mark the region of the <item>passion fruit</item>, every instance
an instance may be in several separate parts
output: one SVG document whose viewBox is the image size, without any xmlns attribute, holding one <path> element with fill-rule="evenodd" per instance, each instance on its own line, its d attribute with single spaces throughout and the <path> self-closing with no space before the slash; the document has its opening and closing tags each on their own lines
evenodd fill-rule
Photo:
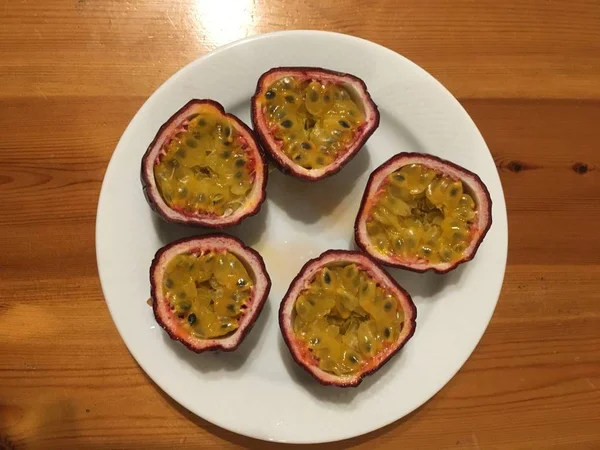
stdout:
<svg viewBox="0 0 600 450">
<path fill-rule="evenodd" d="M 419 272 L 430 270 L 444 274 L 454 269 L 460 264 L 473 259 L 492 222 L 492 203 L 488 189 L 478 175 L 449 161 L 430 155 L 414 153 L 401 153 L 393 157 L 373 171 L 366 186 L 355 224 L 355 239 L 358 246 L 382 264 Z"/>
<path fill-rule="evenodd" d="M 222 106 L 213 100 L 191 100 L 171 117 L 160 129 L 142 158 L 141 178 L 144 192 L 150 206 L 167 221 L 211 228 L 221 228 L 238 224 L 245 218 L 258 212 L 265 197 L 267 174 L 264 156 L 251 130 L 239 118 L 225 112 Z"/>
<path fill-rule="evenodd" d="M 150 274 L 152 305 L 156 321 L 173 339 L 179 341 L 191 350 L 197 353 L 212 350 L 232 351 L 236 349 L 253 326 L 261 311 L 270 291 L 271 282 L 262 257 L 254 250 L 244 245 L 239 239 L 222 234 L 213 234 L 200 237 L 187 238 L 168 244 L 156 253 L 150 269 Z"/>
<path fill-rule="evenodd" d="M 270 70 L 262 75 L 258 82 L 251 109 L 253 126 L 264 148 L 282 171 L 297 177 L 315 181 L 336 173 L 355 156 L 378 127 L 380 118 L 378 110 L 362 80 L 353 75 L 319 68 L 295 67 L 278 67 Z"/>
<path fill-rule="evenodd" d="M 360 384 L 364 377 L 375 372 L 395 355 L 414 334 L 416 325 L 416 308 L 409 294 L 369 257 L 359 252 L 340 250 L 330 250 L 307 262 L 291 284 L 280 306 L 279 317 L 281 332 L 294 360 L 322 384 L 344 387 L 354 387 Z"/>
</svg>

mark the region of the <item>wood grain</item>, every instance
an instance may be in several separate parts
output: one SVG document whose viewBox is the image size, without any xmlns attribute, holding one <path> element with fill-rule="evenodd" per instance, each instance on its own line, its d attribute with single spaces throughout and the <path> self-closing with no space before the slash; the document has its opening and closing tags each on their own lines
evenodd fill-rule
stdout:
<svg viewBox="0 0 600 450">
<path fill-rule="evenodd" d="M 600 3 L 592 1 L 440 1 L 344 0 L 337 2 L 265 0 L 157 0 L 141 1 L 49 0 L 42 2 L 3 0 L 0 9 L 0 281 L 0 449 L 203 448 L 281 448 L 224 431 L 184 411 L 149 380 L 128 353 L 109 317 L 96 275 L 94 228 L 98 194 L 109 157 L 129 120 L 151 92 L 180 67 L 217 46 L 248 35 L 282 29 L 319 28 L 356 35 L 392 48 L 426 68 L 458 97 L 482 131 L 498 166 L 508 204 L 510 235 L 509 264 L 499 305 L 489 328 L 471 359 L 440 393 L 410 416 L 377 432 L 353 440 L 314 448 L 507 449 L 600 449 L 600 240 L 597 236 L 600 215 Z"/>
</svg>

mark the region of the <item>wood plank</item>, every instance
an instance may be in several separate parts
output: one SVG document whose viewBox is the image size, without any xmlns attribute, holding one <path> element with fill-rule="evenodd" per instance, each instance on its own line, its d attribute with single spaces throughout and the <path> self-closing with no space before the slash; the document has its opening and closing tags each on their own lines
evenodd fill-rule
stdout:
<svg viewBox="0 0 600 450">
<path fill-rule="evenodd" d="M 352 442 L 360 448 L 371 448 L 376 437 L 382 448 L 396 448 L 400 439 L 406 442 L 419 442 L 419 448 L 438 449 L 455 445 L 459 448 L 486 448 L 496 446 L 513 448 L 584 448 L 598 438 L 592 431 L 600 410 L 600 309 L 594 289 L 600 276 L 600 266 L 545 266 L 518 265 L 509 267 L 501 299 L 491 325 L 474 354 L 454 380 L 422 408 L 399 423 Z M 95 277 L 80 278 L 77 286 L 69 284 L 73 278 L 67 276 L 62 280 L 43 281 L 35 286 L 25 279 L 13 282 L 14 293 L 0 304 L 0 355 L 11 355 L 0 359 L 0 433 L 7 433 L 15 445 L 27 444 L 27 448 L 64 448 L 68 446 L 115 446 L 127 444 L 130 448 L 157 447 L 198 448 L 261 448 L 282 448 L 242 438 L 211 425 L 184 410 L 153 385 L 129 355 L 110 320 Z M 33 300 L 25 305 L 15 301 L 20 295 Z M 37 326 L 18 329 L 26 321 L 33 321 Z M 2 314 L 3 308 L 10 308 L 10 314 Z M 60 329 L 51 325 L 60 320 Z M 36 339 L 28 339 L 34 331 Z M 83 300 L 85 308 L 77 307 Z"/>
<path fill-rule="evenodd" d="M 47 0 L 42 9 L 34 2 L 6 1 L 0 19 L 0 62 L 0 85 L 5 96 L 33 96 L 41 99 L 54 96 L 148 95 L 180 67 L 218 46 L 239 38 L 274 30 L 320 28 L 354 35 L 377 42 L 410 58 L 437 77 L 456 95 L 462 98 L 547 98 L 600 99 L 600 58 L 600 3 L 581 0 L 568 2 L 535 0 L 526 2 L 515 0 L 448 3 L 443 1 L 393 2 L 382 0 L 367 2 L 355 0 L 329 3 L 300 0 L 292 6 L 284 0 L 234 0 L 229 8 L 223 8 L 219 3 L 189 0 L 114 2 Z"/>
</svg>

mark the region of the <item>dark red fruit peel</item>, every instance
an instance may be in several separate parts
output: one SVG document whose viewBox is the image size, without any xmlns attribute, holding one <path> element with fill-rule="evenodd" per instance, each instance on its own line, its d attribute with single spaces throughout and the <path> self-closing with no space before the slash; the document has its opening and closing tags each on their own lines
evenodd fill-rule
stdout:
<svg viewBox="0 0 600 450">
<path fill-rule="evenodd" d="M 271 286 L 271 281 L 264 262 L 260 254 L 235 237 L 219 233 L 197 237 L 185 238 L 171 243 L 158 250 L 152 262 L 150 269 L 151 296 L 154 315 L 157 322 L 168 334 L 172 339 L 180 342 L 194 352 L 199 353 L 216 350 L 227 351 L 232 351 L 237 348 L 252 328 L 264 306 L 269 294 Z M 185 329 L 179 326 L 179 319 L 169 306 L 168 302 L 164 296 L 162 279 L 168 262 L 175 256 L 182 253 L 208 251 L 228 251 L 234 254 L 246 267 L 255 284 L 252 289 L 252 294 L 247 304 L 246 310 L 239 323 L 239 328 L 233 333 L 222 338 L 210 339 L 202 339 L 195 336 Z"/>
<path fill-rule="evenodd" d="M 442 274 L 453 270 L 459 265 L 473 259 L 479 247 L 492 224 L 492 201 L 488 189 L 478 175 L 454 163 L 432 155 L 416 153 L 399 153 L 382 164 L 371 173 L 365 189 L 355 223 L 355 241 L 360 248 L 380 263 L 391 267 L 400 268 L 422 273 L 430 270 Z M 477 211 L 477 218 L 471 229 L 472 235 L 471 243 L 464 252 L 464 257 L 457 261 L 447 263 L 443 262 L 436 264 L 420 260 L 409 260 L 380 253 L 371 242 L 367 233 L 366 224 L 373 198 L 388 175 L 401 167 L 412 163 L 420 164 L 430 168 L 462 182 L 465 189 L 474 199 Z"/>
<path fill-rule="evenodd" d="M 417 311 L 410 295 L 382 268 L 370 257 L 360 252 L 344 250 L 328 250 L 316 258 L 310 260 L 306 263 L 292 282 L 280 305 L 279 314 L 279 324 L 285 342 L 294 360 L 321 384 L 342 387 L 356 387 L 362 382 L 363 378 L 374 373 L 390 360 L 406 343 L 415 333 Z M 298 296 L 308 285 L 318 270 L 325 266 L 339 263 L 353 263 L 369 273 L 376 281 L 394 294 L 399 300 L 405 315 L 402 331 L 396 341 L 377 354 L 363 370 L 350 376 L 339 376 L 320 369 L 315 358 L 306 345 L 296 338 L 293 328 L 293 318 L 295 303 Z"/>
<path fill-rule="evenodd" d="M 380 116 L 377 106 L 372 99 L 363 80 L 353 75 L 315 67 L 277 67 L 266 72 L 259 78 L 255 93 L 251 100 L 251 114 L 253 127 L 262 146 L 280 170 L 293 176 L 311 181 L 315 181 L 325 178 L 338 172 L 356 155 L 379 126 Z M 280 149 L 280 145 L 274 139 L 269 132 L 264 113 L 260 105 L 259 98 L 275 81 L 289 76 L 297 79 L 312 80 L 341 84 L 351 93 L 356 100 L 360 100 L 359 106 L 363 109 L 365 116 L 365 122 L 359 127 L 356 138 L 352 144 L 342 153 L 334 163 L 319 169 L 307 169 L 297 164 Z"/>
<path fill-rule="evenodd" d="M 266 188 L 268 171 L 265 157 L 251 129 L 238 118 L 232 114 L 226 113 L 222 105 L 215 101 L 207 99 L 193 99 L 176 112 L 169 120 L 162 125 L 143 156 L 141 166 L 141 180 L 144 194 L 150 207 L 166 221 L 174 223 L 220 229 L 238 224 L 246 218 L 258 213 L 262 204 L 266 198 Z M 207 111 L 207 109 L 230 119 L 233 126 L 248 144 L 255 166 L 255 177 L 252 188 L 248 194 L 244 204 L 229 216 L 221 216 L 199 212 L 189 215 L 173 209 L 163 199 L 158 189 L 154 174 L 154 166 L 164 152 L 163 146 L 168 143 L 173 135 L 180 131 L 187 125 L 189 116 L 201 110 Z"/>
</svg>

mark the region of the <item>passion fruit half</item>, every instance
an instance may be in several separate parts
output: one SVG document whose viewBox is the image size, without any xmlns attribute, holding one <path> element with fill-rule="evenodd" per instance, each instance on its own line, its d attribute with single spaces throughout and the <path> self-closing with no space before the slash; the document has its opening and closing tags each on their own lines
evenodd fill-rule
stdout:
<svg viewBox="0 0 600 450">
<path fill-rule="evenodd" d="M 232 351 L 236 349 L 253 326 L 261 311 L 270 291 L 271 282 L 262 257 L 254 250 L 244 245 L 239 239 L 222 234 L 213 234 L 200 237 L 187 238 L 168 244 L 156 253 L 150 269 L 150 274 L 152 305 L 156 321 L 173 339 L 179 341 L 191 350 L 197 353 L 212 350 Z"/>
<path fill-rule="evenodd" d="M 281 67 L 272 69 L 262 75 L 257 84 L 256 92 L 252 99 L 252 123 L 264 148 L 282 171 L 307 180 L 318 180 L 337 172 L 354 157 L 377 128 L 380 118 L 378 110 L 362 80 L 353 75 L 319 68 L 297 67 Z"/>
<path fill-rule="evenodd" d="M 264 156 L 251 130 L 236 116 L 226 113 L 220 104 L 212 100 L 191 100 L 171 117 L 159 130 L 142 159 L 141 177 L 144 192 L 150 206 L 167 221 L 211 228 L 221 228 L 238 224 L 245 218 L 258 212 L 266 194 L 267 171 Z"/>
<path fill-rule="evenodd" d="M 430 270 L 444 274 L 454 269 L 460 264 L 473 259 L 492 222 L 492 203 L 488 189 L 476 174 L 453 163 L 431 155 L 412 153 L 400 153 L 375 169 L 369 178 L 355 224 L 355 239 L 358 246 L 382 264 L 419 272 Z"/>
<path fill-rule="evenodd" d="M 369 257 L 359 252 L 340 250 L 330 250 L 307 262 L 291 284 L 280 306 L 279 317 L 281 332 L 294 360 L 322 384 L 344 387 L 354 387 L 360 384 L 364 377 L 375 372 L 395 355 L 414 334 L 416 325 L 416 308 L 409 294 Z"/>
</svg>

